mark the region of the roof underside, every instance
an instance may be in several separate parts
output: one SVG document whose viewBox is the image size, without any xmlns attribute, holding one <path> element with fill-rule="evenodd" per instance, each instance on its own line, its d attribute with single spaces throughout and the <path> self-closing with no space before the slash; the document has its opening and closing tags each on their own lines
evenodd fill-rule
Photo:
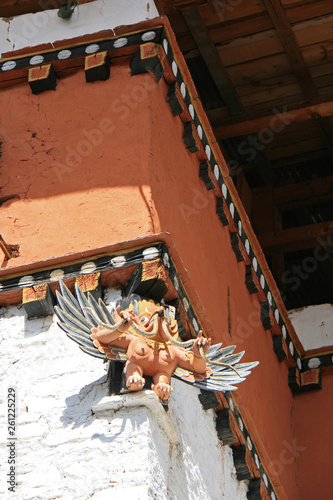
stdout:
<svg viewBox="0 0 333 500">
<path fill-rule="evenodd" d="M 282 294 L 289 309 L 311 304 L 333 302 L 333 208 L 332 203 L 333 191 L 333 0 L 217 0 L 203 1 L 159 0 L 160 13 L 168 16 L 224 155 L 237 188 Z"/>
</svg>

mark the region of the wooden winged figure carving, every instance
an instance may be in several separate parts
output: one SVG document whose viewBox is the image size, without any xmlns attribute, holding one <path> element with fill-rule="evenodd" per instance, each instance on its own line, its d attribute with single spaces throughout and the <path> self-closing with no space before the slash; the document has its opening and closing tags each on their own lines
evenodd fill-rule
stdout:
<svg viewBox="0 0 333 500">
<path fill-rule="evenodd" d="M 136 392 L 143 389 L 145 382 L 144 376 L 152 376 L 152 388 L 162 402 L 167 402 L 172 391 L 171 377 L 175 377 L 198 388 L 213 391 L 229 391 L 237 389 L 233 384 L 242 382 L 258 362 L 239 363 L 245 351 L 234 354 L 235 346 L 221 348 L 221 344 L 211 345 L 210 339 L 206 339 L 200 330 L 197 338 L 184 342 L 178 339 L 178 325 L 172 308 L 142 298 L 137 295 L 132 295 L 118 302 L 112 314 L 100 298 L 98 304 L 90 293 L 86 295 L 75 285 L 76 299 L 64 284 L 60 282 L 61 294 L 57 292 L 58 306 L 55 306 L 55 312 L 60 320 L 59 325 L 71 339 L 78 343 L 80 348 L 86 353 L 96 357 L 108 360 L 126 360 L 125 368 L 126 388 Z"/>
</svg>

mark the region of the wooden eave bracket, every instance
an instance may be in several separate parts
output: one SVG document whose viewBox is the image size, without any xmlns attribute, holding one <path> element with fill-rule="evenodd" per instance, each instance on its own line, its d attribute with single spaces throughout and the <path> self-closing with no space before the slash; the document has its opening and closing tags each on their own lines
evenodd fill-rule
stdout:
<svg viewBox="0 0 333 500">
<path fill-rule="evenodd" d="M 87 83 L 98 81 L 107 81 L 110 77 L 110 60 L 107 50 L 102 52 L 96 53 L 89 55 L 85 57 L 85 64 L 84 68 L 86 80 Z"/>
<path fill-rule="evenodd" d="M 248 479 L 252 479 L 252 476 L 250 464 L 249 465 L 250 456 L 245 445 L 241 444 L 237 446 L 232 447 L 234 464 L 236 471 L 236 476 L 239 481 Z"/>
<path fill-rule="evenodd" d="M 231 445 L 238 444 L 237 432 L 235 423 L 230 409 L 225 408 L 216 412 L 217 417 L 216 420 L 216 429 L 218 437 L 221 441 L 223 445 Z"/>
<path fill-rule="evenodd" d="M 29 68 L 28 75 L 28 82 L 33 94 L 37 95 L 43 92 L 50 90 L 55 90 L 57 83 L 57 77 L 54 69 L 52 64 L 43 64 L 45 65 L 36 66 Z"/>
<path fill-rule="evenodd" d="M 168 278 L 167 273 L 163 264 L 159 258 L 154 260 L 141 263 L 134 272 L 125 289 L 125 294 L 128 295 L 135 293 L 145 297 L 151 298 L 157 301 L 161 301 L 167 292 L 168 290 L 167 282 Z"/>
<path fill-rule="evenodd" d="M 44 317 L 53 314 L 53 308 L 55 304 L 55 299 L 47 284 L 43 284 L 39 285 L 35 285 L 30 287 L 24 287 L 22 295 L 22 304 L 25 311 L 28 319 L 32 319 L 40 317 Z"/>
<path fill-rule="evenodd" d="M 288 378 L 288 382 L 289 386 L 294 394 L 300 394 L 314 390 L 322 389 L 322 374 L 319 368 L 309 370 L 302 372 L 296 367 L 289 368 Z"/>
<path fill-rule="evenodd" d="M 6 261 L 12 258 L 16 258 L 19 257 L 19 245 L 9 244 L 6 243 L 1 234 L 0 236 L 0 247 L 3 252 L 5 256 L 5 261 Z"/>
<path fill-rule="evenodd" d="M 154 76 L 157 82 L 167 73 L 168 78 L 165 78 L 170 82 L 174 80 L 171 70 L 167 68 L 166 61 L 166 57 L 163 50 L 160 45 L 152 42 L 148 42 L 148 43 L 140 45 L 130 64 L 131 74 L 132 76 L 150 71 Z"/>
<path fill-rule="evenodd" d="M 202 406 L 204 410 L 207 410 L 212 408 L 216 408 L 220 405 L 220 401 L 217 398 L 215 392 L 211 391 L 208 391 L 201 389 L 201 393 L 198 396 L 199 399 Z"/>
</svg>

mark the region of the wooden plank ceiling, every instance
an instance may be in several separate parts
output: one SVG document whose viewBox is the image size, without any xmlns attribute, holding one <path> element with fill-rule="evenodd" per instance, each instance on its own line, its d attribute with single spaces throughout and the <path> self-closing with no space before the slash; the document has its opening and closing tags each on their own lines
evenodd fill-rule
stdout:
<svg viewBox="0 0 333 500">
<path fill-rule="evenodd" d="M 264 250 L 272 271 L 288 308 L 333 301 L 333 117 L 333 0 L 327 0 L 158 0 L 159 12 L 168 16 L 222 150 L 239 193 Z"/>
</svg>

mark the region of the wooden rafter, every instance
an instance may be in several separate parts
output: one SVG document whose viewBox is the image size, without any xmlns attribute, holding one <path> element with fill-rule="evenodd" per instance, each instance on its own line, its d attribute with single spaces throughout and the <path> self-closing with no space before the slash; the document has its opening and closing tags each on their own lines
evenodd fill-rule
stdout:
<svg viewBox="0 0 333 500">
<path fill-rule="evenodd" d="M 182 9 L 182 14 L 192 36 L 195 41 L 211 75 L 225 103 L 230 115 L 237 115 L 243 113 L 243 108 L 227 72 L 222 62 L 217 49 L 201 16 L 197 7 L 194 6 Z"/>
<path fill-rule="evenodd" d="M 324 203 L 333 199 L 333 176 L 328 176 L 326 177 L 320 178 L 295 184 L 289 184 L 275 188 L 273 194 L 275 203 L 280 210 L 287 210 L 303 206 Z"/>
<path fill-rule="evenodd" d="M 263 0 L 264 3 L 270 16 L 290 64 L 304 97 L 307 101 L 311 101 L 318 96 L 318 92 L 311 76 L 310 72 L 305 63 L 302 52 L 297 42 L 294 32 L 283 7 L 280 0 Z M 321 135 L 324 140 L 331 158 L 333 159 L 333 148 L 331 142 L 333 135 L 333 127 L 328 119 L 319 118 L 318 125 Z"/>
<path fill-rule="evenodd" d="M 298 227 L 261 234 L 258 235 L 258 240 L 266 255 L 276 255 L 281 253 L 285 253 L 322 246 L 322 241 L 327 241 L 327 245 L 331 244 L 333 233 L 333 222 L 332 221 Z"/>
<path fill-rule="evenodd" d="M 310 101 L 317 95 L 317 91 L 312 79 L 309 71 L 305 63 L 302 52 L 298 44 L 291 26 L 280 0 L 263 0 L 264 3 L 271 18 L 287 57 L 305 98 Z"/>
<path fill-rule="evenodd" d="M 333 158 L 333 130 L 332 121 L 331 117 L 322 117 L 318 118 L 318 125 L 320 129 L 321 135 L 323 139 L 330 156 L 332 160 Z"/>
<path fill-rule="evenodd" d="M 230 116 L 236 116 L 244 113 L 244 109 L 226 69 L 221 59 L 217 49 L 203 20 L 197 7 L 193 6 L 182 10 L 182 14 L 192 36 L 205 63 L 226 106 L 227 111 Z M 256 166 L 265 184 L 270 184 L 272 181 L 273 170 L 264 152 L 257 154 L 255 160 Z M 237 153 L 233 152 L 231 157 L 237 160 Z M 245 142 L 250 138 L 244 138 Z"/>
<path fill-rule="evenodd" d="M 266 128 L 270 128 L 277 127 L 305 121 L 321 117 L 333 116 L 333 94 L 327 94 L 324 96 L 316 99 L 308 105 L 286 106 L 281 110 L 277 109 L 269 110 L 257 113 L 242 115 L 221 120 L 221 123 L 214 128 L 215 135 L 219 139 L 254 133 Z"/>
</svg>

